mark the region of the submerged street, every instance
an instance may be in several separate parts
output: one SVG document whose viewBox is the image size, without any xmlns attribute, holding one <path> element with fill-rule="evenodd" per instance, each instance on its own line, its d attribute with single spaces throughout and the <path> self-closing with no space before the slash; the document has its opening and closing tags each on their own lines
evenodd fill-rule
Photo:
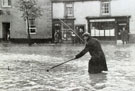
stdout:
<svg viewBox="0 0 135 91">
<path fill-rule="evenodd" d="M 102 47 L 106 57 L 108 69 L 110 71 L 97 74 L 88 74 L 87 70 L 88 66 L 88 61 L 90 58 L 89 53 L 88 53 L 84 56 L 82 58 L 71 61 L 58 67 L 53 69 L 48 72 L 46 70 L 51 67 L 58 64 L 68 60 L 72 58 L 79 52 L 84 48 L 84 45 L 61 44 L 53 45 L 55 44 L 34 44 L 34 45 L 30 47 L 26 44 L 5 44 L 1 43 L 0 46 L 0 91 L 135 91 L 135 45 L 133 44 L 122 45 L 110 44 L 102 44 Z"/>
</svg>

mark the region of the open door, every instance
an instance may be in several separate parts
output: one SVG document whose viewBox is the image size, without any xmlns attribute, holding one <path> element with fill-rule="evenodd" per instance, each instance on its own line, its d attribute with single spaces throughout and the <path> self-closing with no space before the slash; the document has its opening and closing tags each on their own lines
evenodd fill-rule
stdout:
<svg viewBox="0 0 135 91">
<path fill-rule="evenodd" d="M 81 39 L 83 39 L 83 35 L 85 31 L 85 25 L 77 25 L 75 26 L 76 32 L 79 35 L 79 37 L 76 36 L 76 43 L 80 43 L 80 44 L 83 43 Z M 79 38 L 79 37 L 81 37 Z M 82 38 L 80 39 L 80 38 Z"/>
<path fill-rule="evenodd" d="M 2 23 L 3 33 L 3 38 L 2 36 L 3 41 L 9 41 L 10 39 L 10 23 L 6 22 L 4 23 Z"/>
<path fill-rule="evenodd" d="M 57 41 L 59 40 L 60 43 L 61 41 L 61 32 L 62 34 L 61 28 L 61 24 L 59 22 L 55 22 L 54 24 L 53 22 L 53 41 L 56 42 L 56 33 L 58 34 L 57 38 L 58 36 Z"/>
<path fill-rule="evenodd" d="M 125 26 L 126 30 L 127 28 L 126 22 L 125 24 L 121 25 L 123 24 L 119 24 L 117 34 L 117 40 L 121 40 L 121 32 Z"/>
</svg>

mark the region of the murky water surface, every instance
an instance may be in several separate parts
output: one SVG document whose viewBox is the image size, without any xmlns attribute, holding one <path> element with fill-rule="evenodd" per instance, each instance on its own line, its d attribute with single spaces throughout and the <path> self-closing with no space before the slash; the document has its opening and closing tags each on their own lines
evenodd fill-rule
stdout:
<svg viewBox="0 0 135 91">
<path fill-rule="evenodd" d="M 87 54 L 81 58 L 67 63 L 49 71 L 50 72 L 46 72 L 47 69 L 51 67 L 74 57 L 75 54 L 82 50 L 84 46 L 82 45 L 60 45 L 46 44 L 34 45 L 30 47 L 26 45 L 4 44 L 0 44 L 0 91 L 135 91 L 135 45 L 131 44 L 123 46 L 124 45 L 118 45 L 102 44 L 102 46 L 106 56 L 107 62 L 108 67 L 109 71 L 98 74 L 88 74 L 87 69 L 88 65 L 88 61 L 90 58 L 89 54 Z"/>
</svg>

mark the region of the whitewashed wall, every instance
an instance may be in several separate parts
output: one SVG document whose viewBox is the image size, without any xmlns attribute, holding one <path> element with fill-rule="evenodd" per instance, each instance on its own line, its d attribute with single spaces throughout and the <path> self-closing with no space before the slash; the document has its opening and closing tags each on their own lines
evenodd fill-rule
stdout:
<svg viewBox="0 0 135 91">
<path fill-rule="evenodd" d="M 64 18 L 64 3 L 53 3 L 53 7 L 52 5 L 53 9 L 53 18 Z"/>
<path fill-rule="evenodd" d="M 74 10 L 75 24 L 85 24 L 86 26 L 86 31 L 87 29 L 87 23 L 86 16 L 99 16 L 100 14 L 100 2 L 98 1 L 91 1 L 93 2 L 89 1 L 85 1 L 87 2 L 75 2 L 74 5 Z M 64 18 L 64 3 L 53 3 L 53 18 Z"/>
<path fill-rule="evenodd" d="M 98 1 L 94 1 L 90 2 L 92 1 L 88 1 L 86 2 L 78 2 L 74 3 L 74 17 L 76 18 L 75 23 L 76 24 L 85 24 L 86 26 L 86 30 L 88 30 L 87 27 L 88 29 L 87 24 L 86 16 L 99 16 L 100 14 L 100 2 Z"/>
<path fill-rule="evenodd" d="M 119 16 L 130 15 L 131 16 L 130 21 L 130 32 L 133 34 L 135 34 L 135 0 L 112 0 L 111 3 L 111 15 L 114 16 Z"/>
<path fill-rule="evenodd" d="M 86 1 L 84 2 L 75 2 L 74 5 L 74 16 L 76 20 L 75 19 L 75 24 L 86 24 L 86 28 L 87 30 L 87 25 L 86 16 L 100 16 L 100 2 L 98 1 Z M 114 16 L 127 16 L 127 15 L 131 16 L 130 23 L 130 32 L 133 34 L 135 34 L 135 0 L 112 0 L 111 3 L 111 15 Z M 64 3 L 54 3 L 53 6 L 53 18 L 64 18 Z"/>
</svg>

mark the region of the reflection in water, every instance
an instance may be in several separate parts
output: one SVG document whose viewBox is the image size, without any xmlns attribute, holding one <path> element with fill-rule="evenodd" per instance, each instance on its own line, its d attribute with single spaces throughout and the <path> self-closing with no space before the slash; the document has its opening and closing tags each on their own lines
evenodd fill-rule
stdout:
<svg viewBox="0 0 135 91">
<path fill-rule="evenodd" d="M 89 74 L 90 80 L 91 81 L 90 84 L 93 88 L 97 89 L 101 89 L 105 88 L 105 84 L 107 80 L 107 76 L 106 78 L 107 73 L 101 73 L 97 74 Z"/>
</svg>

